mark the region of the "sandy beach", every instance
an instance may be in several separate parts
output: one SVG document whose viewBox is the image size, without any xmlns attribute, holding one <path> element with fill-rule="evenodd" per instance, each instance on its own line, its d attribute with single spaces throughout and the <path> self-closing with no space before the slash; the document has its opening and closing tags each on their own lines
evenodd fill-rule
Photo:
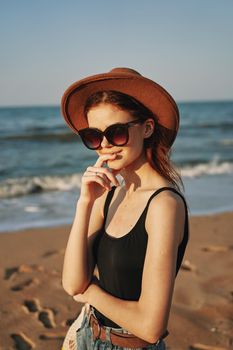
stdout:
<svg viewBox="0 0 233 350">
<path fill-rule="evenodd" d="M 64 337 L 72 321 L 79 313 L 81 306 L 63 291 L 61 284 L 61 274 L 64 251 L 70 228 L 70 226 L 39 229 L 32 229 L 18 232 L 0 233 L 0 270 L 1 284 L 0 317 L 1 321 L 0 332 L 0 350 L 22 349 L 53 350 L 60 349 Z M 190 240 L 181 269 L 177 277 L 168 329 L 170 333 L 166 340 L 167 348 L 173 350 L 197 349 L 202 350 L 216 350 L 231 349 L 233 345 L 233 323 L 232 319 L 233 309 L 233 286 L 232 282 L 233 250 L 232 234 L 233 220 L 233 212 L 190 218 Z"/>
</svg>

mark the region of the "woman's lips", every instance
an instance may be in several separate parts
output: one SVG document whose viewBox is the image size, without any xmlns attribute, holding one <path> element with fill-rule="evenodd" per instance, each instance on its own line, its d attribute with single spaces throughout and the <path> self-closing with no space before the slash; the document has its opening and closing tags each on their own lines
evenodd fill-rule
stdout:
<svg viewBox="0 0 233 350">
<path fill-rule="evenodd" d="M 102 153 L 102 155 L 116 155 L 120 153 L 122 151 L 116 151 L 118 152 L 113 152 L 109 153 L 111 152 L 107 153 L 106 151 L 106 153 Z"/>
<path fill-rule="evenodd" d="M 103 155 L 110 155 L 109 159 L 106 160 L 106 162 L 113 162 L 120 159 L 121 158 L 120 155 L 120 151 L 116 152 L 108 153 L 103 153 Z M 113 156 L 114 155 L 116 156 Z"/>
</svg>

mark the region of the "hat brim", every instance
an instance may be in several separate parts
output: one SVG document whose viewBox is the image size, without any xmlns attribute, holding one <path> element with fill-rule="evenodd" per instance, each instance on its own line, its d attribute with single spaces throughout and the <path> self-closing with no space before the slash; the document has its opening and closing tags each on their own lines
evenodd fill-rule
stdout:
<svg viewBox="0 0 233 350">
<path fill-rule="evenodd" d="M 88 125 L 84 112 L 84 108 L 87 98 L 94 93 L 98 91 L 111 90 L 119 91 L 135 98 L 147 107 L 155 115 L 159 125 L 169 133 L 168 147 L 170 147 L 174 141 L 179 127 L 179 110 L 174 100 L 168 92 L 158 84 L 151 80 L 140 75 L 110 72 L 96 75 L 80 80 L 71 85 L 65 92 L 62 98 L 61 106 L 63 115 L 66 122 L 73 131 L 77 133 L 81 129 L 87 127 Z"/>
</svg>

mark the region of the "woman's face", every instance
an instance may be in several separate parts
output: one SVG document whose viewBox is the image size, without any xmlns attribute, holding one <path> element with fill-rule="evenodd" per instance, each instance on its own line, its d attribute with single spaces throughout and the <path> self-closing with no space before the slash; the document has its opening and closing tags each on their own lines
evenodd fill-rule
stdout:
<svg viewBox="0 0 233 350">
<path fill-rule="evenodd" d="M 128 128 L 129 135 L 129 139 L 127 144 L 123 146 L 115 146 L 109 143 L 105 136 L 103 139 L 100 148 L 96 151 L 98 155 L 108 154 L 116 153 L 116 159 L 108 161 L 108 166 L 114 170 L 119 171 L 124 168 L 134 163 L 142 157 L 144 157 L 144 139 L 147 133 L 146 130 L 148 129 L 146 125 L 147 121 L 143 123 L 136 124 Z M 127 123 L 136 119 L 132 117 L 129 112 L 120 109 L 115 106 L 110 104 L 105 104 L 103 103 L 99 105 L 90 109 L 87 116 L 89 127 L 94 127 L 99 129 L 103 131 L 108 127 L 113 124 L 118 123 Z"/>
</svg>

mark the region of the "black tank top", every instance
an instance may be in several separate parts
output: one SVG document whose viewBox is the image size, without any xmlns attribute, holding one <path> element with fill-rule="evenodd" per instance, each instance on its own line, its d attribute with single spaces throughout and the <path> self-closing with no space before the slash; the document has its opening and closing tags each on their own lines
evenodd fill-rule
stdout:
<svg viewBox="0 0 233 350">
<path fill-rule="evenodd" d="M 145 220 L 150 202 L 156 195 L 165 190 L 170 190 L 180 195 L 184 202 L 185 206 L 185 216 L 184 233 L 183 238 L 178 248 L 176 267 L 176 276 L 182 262 L 189 236 L 188 208 L 184 198 L 176 189 L 169 187 L 162 187 L 151 195 L 144 210 L 134 226 L 127 234 L 119 238 L 112 237 L 106 233 L 105 226 L 108 209 L 116 187 L 114 186 L 108 194 L 106 200 L 104 208 L 104 222 L 102 227 L 94 242 L 93 251 L 99 273 L 99 283 L 100 287 L 110 294 L 121 299 L 135 301 L 139 299 L 141 291 L 141 286 L 143 269 L 148 237 L 145 227 Z M 96 316 L 101 324 L 110 327 L 121 328 L 97 310 L 95 311 Z"/>
</svg>

